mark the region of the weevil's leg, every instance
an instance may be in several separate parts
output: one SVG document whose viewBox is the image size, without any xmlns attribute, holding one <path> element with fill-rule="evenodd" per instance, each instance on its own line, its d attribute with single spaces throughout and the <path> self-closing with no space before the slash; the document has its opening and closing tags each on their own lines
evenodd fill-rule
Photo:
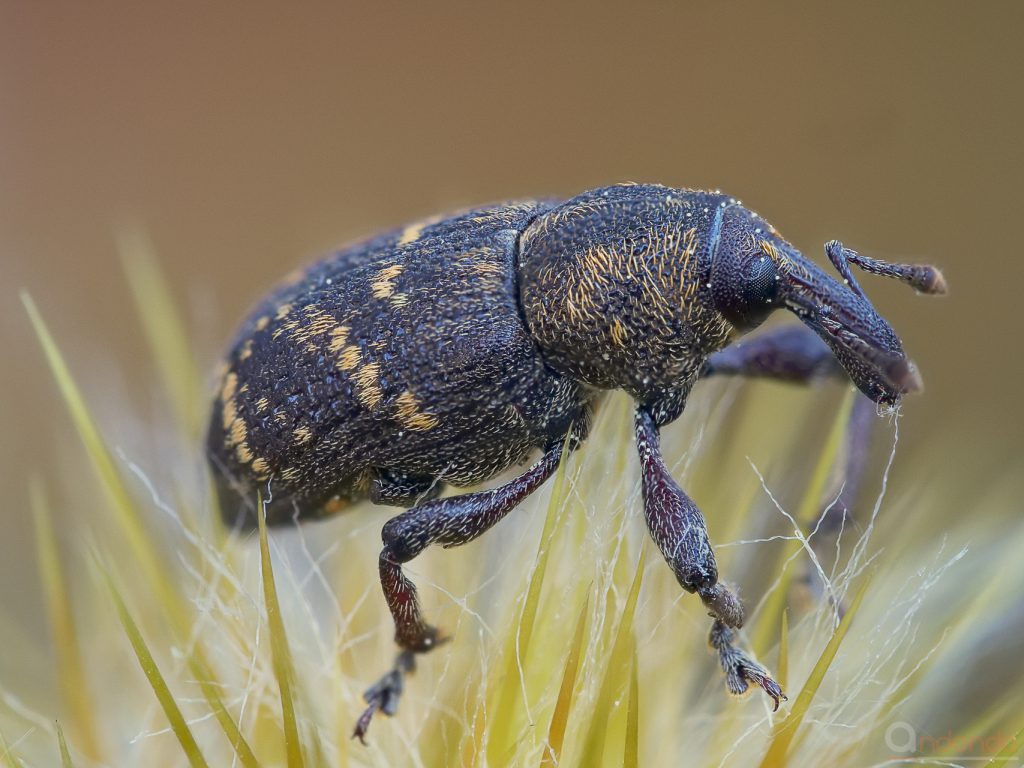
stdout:
<svg viewBox="0 0 1024 768">
<path fill-rule="evenodd" d="M 706 523 L 699 509 L 672 478 L 661 456 L 658 427 L 646 407 L 637 407 L 635 419 L 636 438 L 642 467 L 642 485 L 645 514 L 650 533 L 684 590 L 697 593 L 714 620 L 709 638 L 710 645 L 718 652 L 729 692 L 737 695 L 746 693 L 752 683 L 762 688 L 773 700 L 775 709 L 785 697 L 780 687 L 763 667 L 733 645 L 735 629 L 742 626 L 745 617 L 742 605 L 734 593 L 718 581 L 717 567 L 708 536 Z"/>
<path fill-rule="evenodd" d="M 436 498 L 443 491 L 444 483 L 435 478 L 427 476 L 415 476 L 398 473 L 393 470 L 378 470 L 371 483 L 369 496 L 372 503 L 382 505 L 408 507 Z"/>
<path fill-rule="evenodd" d="M 826 377 L 846 378 L 846 374 L 827 345 L 812 330 L 802 325 L 787 325 L 771 331 L 747 337 L 709 356 L 700 376 L 728 375 L 771 379 L 796 383 L 807 383 Z"/>
<path fill-rule="evenodd" d="M 363 740 L 373 715 L 378 710 L 390 715 L 395 713 L 402 688 L 404 675 L 414 669 L 414 654 L 430 651 L 443 641 L 437 629 L 427 623 L 423 616 L 415 586 L 402 571 L 401 565 L 411 560 L 432 544 L 438 543 L 447 548 L 467 543 L 478 537 L 498 522 L 555 472 L 563 452 L 563 442 L 558 442 L 548 447 L 541 459 L 520 476 L 497 488 L 423 503 L 389 520 L 381 531 L 384 546 L 379 559 L 380 579 L 396 628 L 395 641 L 402 649 L 393 668 L 363 695 L 369 705 L 358 721 L 353 736 Z"/>
<path fill-rule="evenodd" d="M 796 383 L 809 383 L 825 377 L 848 378 L 826 344 L 810 329 L 801 325 L 789 325 L 745 339 L 710 356 L 702 372 L 702 376 L 729 375 L 771 379 Z M 836 473 L 837 486 L 822 502 L 821 512 L 806 532 L 816 531 L 811 543 L 822 561 L 826 559 L 835 542 L 834 535 L 840 530 L 852 511 L 861 487 L 867 463 L 868 450 L 877 420 L 875 404 L 867 397 L 858 396 L 855 400 L 847 425 L 841 462 Z M 810 585 L 816 584 L 817 573 L 809 570 L 804 580 Z M 813 591 L 820 591 L 821 584 L 817 583 Z"/>
<path fill-rule="evenodd" d="M 702 376 L 733 375 L 754 378 L 765 378 L 796 383 L 808 383 L 825 377 L 848 378 L 826 344 L 814 332 L 802 325 L 791 325 L 745 339 L 710 356 L 702 372 Z M 822 514 L 828 514 L 827 519 L 815 521 L 814 529 L 838 528 L 855 501 L 866 465 L 867 453 L 875 421 L 875 404 L 866 397 L 857 396 L 848 423 L 843 463 L 837 474 L 841 489 L 838 498 L 833 491 L 829 500 L 836 497 L 836 503 L 823 508 Z"/>
<path fill-rule="evenodd" d="M 843 246 L 841 242 L 834 240 L 825 245 L 826 254 L 839 273 L 854 291 L 863 297 L 863 293 L 849 268 L 849 264 L 854 264 L 868 273 L 897 279 L 926 294 L 946 294 L 947 285 L 941 272 L 934 266 L 924 265 L 893 263 L 865 256 Z"/>
</svg>

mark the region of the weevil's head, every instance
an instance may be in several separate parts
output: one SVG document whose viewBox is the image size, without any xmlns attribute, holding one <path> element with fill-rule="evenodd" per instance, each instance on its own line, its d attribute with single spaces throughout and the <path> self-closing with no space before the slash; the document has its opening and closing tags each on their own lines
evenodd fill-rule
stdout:
<svg viewBox="0 0 1024 768">
<path fill-rule="evenodd" d="M 780 237 L 774 229 L 739 205 L 725 211 L 717 249 L 712 262 L 712 295 L 717 309 L 740 331 L 755 327 L 777 308 L 789 309 L 826 342 L 857 387 L 875 402 L 890 406 L 897 404 L 904 394 L 920 390 L 923 382 L 913 363 L 907 357 L 898 336 L 861 290 L 850 270 L 851 263 L 873 273 L 899 278 L 925 293 L 943 293 L 946 286 L 936 268 L 888 263 L 859 256 L 834 240 L 825 248 L 842 281 L 833 278 Z"/>
</svg>

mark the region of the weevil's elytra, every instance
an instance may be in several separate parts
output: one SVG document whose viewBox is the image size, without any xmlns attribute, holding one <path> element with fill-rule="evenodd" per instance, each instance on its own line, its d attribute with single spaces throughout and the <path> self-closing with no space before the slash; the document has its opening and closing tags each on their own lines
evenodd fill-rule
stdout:
<svg viewBox="0 0 1024 768">
<path fill-rule="evenodd" d="M 269 524 L 333 515 L 360 500 L 413 508 L 385 524 L 379 572 L 402 652 L 394 668 L 366 693 L 368 706 L 354 734 L 362 738 L 375 711 L 392 714 L 415 654 L 436 646 L 439 632 L 424 620 L 415 587 L 400 567 L 432 543 L 455 546 L 483 534 L 552 474 L 567 443 L 572 450 L 587 436 L 592 405 L 604 390 L 623 389 L 636 400 L 636 437 L 641 460 L 645 514 L 650 531 L 683 588 L 699 595 L 714 620 L 710 638 L 734 694 L 758 685 L 778 703 L 784 695 L 765 670 L 734 645 L 734 630 L 743 623 L 742 605 L 720 582 L 702 513 L 671 477 L 660 456 L 658 429 L 680 415 L 693 384 L 704 375 L 738 374 L 804 381 L 821 374 L 844 373 L 873 401 L 891 405 L 921 384 L 895 333 L 873 307 L 851 273 L 850 265 L 907 282 L 923 292 L 941 292 L 945 285 L 935 268 L 881 262 L 829 242 L 827 255 L 845 282 L 836 281 L 784 240 L 773 227 L 726 194 L 630 184 L 592 190 L 564 202 L 522 200 L 416 222 L 334 254 L 296 275 L 253 310 L 232 347 L 211 415 L 207 444 L 225 519 L 231 525 L 252 526 L 257 488 L 270 483 Z M 540 451 L 541 459 L 517 478 L 492 490 L 436 499 L 445 486 L 475 486 Z M 807 328 L 786 328 L 746 344 L 732 344 L 779 307 L 792 311 Z"/>
</svg>

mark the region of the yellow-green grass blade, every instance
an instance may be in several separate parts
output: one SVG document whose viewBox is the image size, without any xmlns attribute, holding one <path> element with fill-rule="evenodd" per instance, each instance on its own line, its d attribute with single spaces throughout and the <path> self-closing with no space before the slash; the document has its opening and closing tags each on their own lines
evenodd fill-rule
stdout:
<svg viewBox="0 0 1024 768">
<path fill-rule="evenodd" d="M 78 744 L 86 756 L 95 761 L 101 761 L 102 756 L 99 744 L 94 705 L 85 676 L 80 644 L 57 544 L 42 482 L 35 477 L 30 485 L 30 501 L 35 527 L 37 554 L 49 625 L 55 648 L 57 677 L 62 699 L 71 719 Z"/>
<path fill-rule="evenodd" d="M 184 608 L 145 529 L 136 508 L 107 447 L 53 337 L 29 294 L 23 291 L 21 297 L 56 382 L 97 476 L 111 504 L 119 528 L 124 534 L 140 567 L 162 603 L 181 621 Z"/>
<path fill-rule="evenodd" d="M 776 724 L 770 745 L 761 763 L 761 768 L 783 768 L 787 763 L 788 751 L 830 666 L 836 655 L 854 618 L 857 614 L 870 582 L 866 579 L 849 608 L 818 659 L 787 717 Z"/>
<path fill-rule="evenodd" d="M 24 768 L 24 764 L 16 754 L 12 752 L 5 736 L 0 731 L 0 748 L 2 748 L 2 754 L 4 765 L 10 768 Z"/>
<path fill-rule="evenodd" d="M 179 637 L 187 636 L 189 623 L 185 607 L 154 548 L 119 472 L 57 345 L 30 296 L 23 292 L 22 298 L 57 383 L 98 477 L 112 504 L 119 528 L 125 532 L 130 546 L 148 581 L 159 596 L 162 605 Z M 217 695 L 216 680 L 203 663 L 200 669 L 193 668 L 215 716 L 246 767 L 253 768 L 257 765 L 253 753 Z"/>
<path fill-rule="evenodd" d="M 639 702 L 638 659 L 634 643 L 630 671 L 629 694 L 625 742 L 623 760 L 623 768 L 639 768 Z"/>
<path fill-rule="evenodd" d="M 599 690 L 597 701 L 590 719 L 589 728 L 584 742 L 583 755 L 580 765 L 589 766 L 602 765 L 608 724 L 615 702 L 625 687 L 631 656 L 634 652 L 633 623 L 637 601 L 644 571 L 646 549 L 642 551 L 618 625 L 615 638 Z"/>
<path fill-rule="evenodd" d="M 788 683 L 789 659 L 789 642 L 788 611 L 783 611 L 781 622 L 781 626 L 776 681 L 784 692 L 787 689 Z"/>
<path fill-rule="evenodd" d="M 74 768 L 74 764 L 65 738 L 62 726 L 58 722 L 56 725 L 56 731 L 61 759 L 62 768 Z"/>
<path fill-rule="evenodd" d="M 1024 754 L 1024 726 L 1022 726 L 1002 749 L 987 763 L 985 768 L 1005 768 L 1009 765 L 1013 765 L 1010 761 Z"/>
<path fill-rule="evenodd" d="M 183 751 L 193 768 L 205 768 L 208 764 L 203 756 L 190 728 L 127 606 L 108 571 L 101 567 L 101 572 L 114 603 L 121 623 L 141 667 Z"/>
<path fill-rule="evenodd" d="M 805 528 L 813 521 L 822 503 L 830 474 L 841 451 L 844 437 L 855 398 L 860 395 L 850 387 L 837 411 L 824 445 L 818 456 L 818 460 L 795 517 L 797 524 Z M 803 545 L 800 541 L 791 541 L 783 548 L 776 567 L 771 572 L 778 574 L 778 582 L 774 591 L 766 598 L 760 619 L 752 633 L 751 644 L 756 654 L 764 656 L 777 634 L 783 610 L 787 602 L 790 588 L 795 572 L 791 560 Z"/>
<path fill-rule="evenodd" d="M 561 753 L 568 724 L 581 659 L 584 640 L 586 636 L 585 630 L 590 599 L 589 592 L 579 613 L 569 652 L 565 661 L 561 683 L 549 727 L 546 747 L 540 763 L 541 768 L 552 768 L 560 764 Z"/>
<path fill-rule="evenodd" d="M 286 634 L 275 584 L 268 539 L 264 504 L 261 498 L 257 502 L 262 579 L 265 607 L 269 630 L 274 674 L 279 687 L 286 754 L 288 768 L 302 768 L 304 762 L 296 717 L 293 693 L 293 668 Z"/>
<path fill-rule="evenodd" d="M 491 762 L 499 762 L 512 744 L 516 742 L 517 720 L 514 714 L 515 705 L 520 692 L 520 661 L 527 658 L 532 637 L 548 562 L 560 513 L 564 504 L 568 458 L 566 450 L 556 472 L 533 570 L 527 587 L 527 591 L 516 627 L 509 635 L 503 654 L 504 666 L 504 677 L 498 681 L 498 697 L 493 712 L 489 717 L 491 724 L 487 753 Z"/>
<path fill-rule="evenodd" d="M 234 718 L 221 699 L 215 677 L 204 660 L 199 649 L 194 649 L 186 658 L 192 675 L 199 684 L 202 694 L 242 765 L 246 768 L 260 768 L 260 765 L 251 747 L 240 730 Z"/>
<path fill-rule="evenodd" d="M 202 409 L 200 394 L 200 379 L 188 342 L 188 335 L 150 240 L 140 228 L 123 227 L 116 234 L 116 240 L 129 286 L 161 379 L 168 392 L 179 423 L 189 437 L 198 436 Z"/>
</svg>

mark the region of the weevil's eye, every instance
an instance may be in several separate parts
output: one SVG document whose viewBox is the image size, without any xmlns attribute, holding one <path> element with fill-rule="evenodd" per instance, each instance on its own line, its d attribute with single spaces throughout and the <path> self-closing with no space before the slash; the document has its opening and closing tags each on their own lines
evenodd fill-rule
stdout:
<svg viewBox="0 0 1024 768">
<path fill-rule="evenodd" d="M 779 285 L 779 273 L 775 261 L 765 254 L 757 253 L 748 259 L 738 260 L 734 268 L 719 273 L 713 281 L 713 295 L 716 307 L 739 330 L 748 330 L 762 323 L 773 310 L 778 307 Z"/>
</svg>

